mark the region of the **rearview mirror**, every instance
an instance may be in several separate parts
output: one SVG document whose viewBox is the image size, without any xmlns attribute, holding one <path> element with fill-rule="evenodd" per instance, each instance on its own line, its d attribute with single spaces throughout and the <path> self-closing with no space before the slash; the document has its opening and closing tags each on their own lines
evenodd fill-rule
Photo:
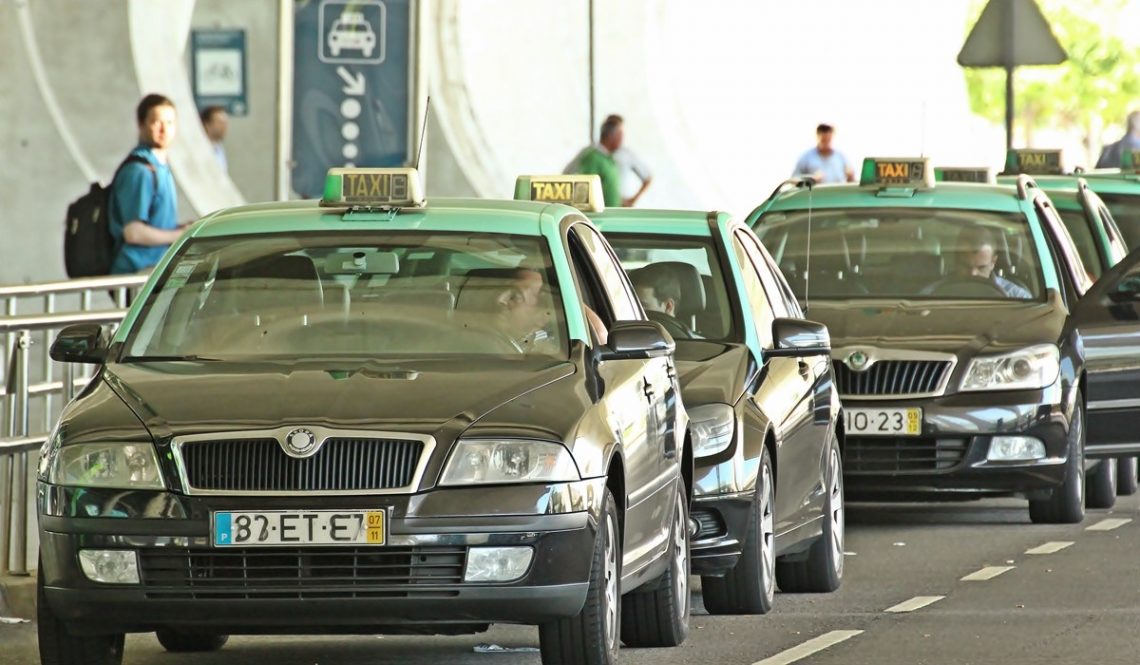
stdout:
<svg viewBox="0 0 1140 665">
<path fill-rule="evenodd" d="M 614 323 L 608 334 L 608 344 L 601 349 L 600 360 L 644 359 L 660 357 L 671 354 L 675 348 L 675 342 L 665 329 L 659 323 L 651 321 L 621 321 Z"/>
<path fill-rule="evenodd" d="M 772 325 L 774 348 L 765 351 L 765 355 L 772 357 L 804 357 L 822 355 L 830 355 L 830 338 L 828 328 L 823 324 L 802 319 L 784 318 L 776 318 Z"/>
<path fill-rule="evenodd" d="M 61 330 L 50 348 L 50 357 L 55 361 L 70 363 L 100 364 L 104 362 L 109 344 L 109 338 L 102 325 L 90 323 L 82 323 L 69 326 Z"/>
</svg>

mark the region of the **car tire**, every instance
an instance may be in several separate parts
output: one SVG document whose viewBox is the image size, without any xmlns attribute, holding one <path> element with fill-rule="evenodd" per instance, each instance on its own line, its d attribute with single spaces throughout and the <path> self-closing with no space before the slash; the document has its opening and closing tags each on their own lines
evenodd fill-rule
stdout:
<svg viewBox="0 0 1140 665">
<path fill-rule="evenodd" d="M 612 665 L 616 663 L 619 646 L 621 607 L 620 575 L 622 554 L 622 536 L 614 497 L 608 487 L 604 495 L 597 536 L 595 543 L 585 604 L 581 611 L 573 617 L 543 623 L 539 628 L 541 658 L 544 665 Z"/>
<path fill-rule="evenodd" d="M 1085 490 L 1084 453 L 1085 433 L 1084 422 L 1085 416 L 1082 398 L 1078 392 L 1073 418 L 1070 423 L 1068 441 L 1068 458 L 1065 465 L 1065 477 L 1061 485 L 1055 488 L 1047 499 L 1030 499 L 1029 510 L 1031 522 L 1046 524 L 1075 524 L 1083 521 L 1085 514 Z"/>
<path fill-rule="evenodd" d="M 216 651 L 221 649 L 229 639 L 229 635 L 180 631 L 171 629 L 161 629 L 156 632 L 156 638 L 166 651 L 174 653 L 195 653 Z"/>
<path fill-rule="evenodd" d="M 713 615 L 738 614 L 765 614 L 772 610 L 775 588 L 774 512 L 776 492 L 771 460 L 767 446 L 764 446 L 757 478 L 757 486 L 742 555 L 736 565 L 722 577 L 702 576 L 703 599 L 706 610 Z"/>
<path fill-rule="evenodd" d="M 1117 458 L 1104 458 L 1091 472 L 1087 481 L 1087 507 L 1097 509 L 1109 509 L 1113 507 L 1116 501 L 1117 491 Z"/>
<path fill-rule="evenodd" d="M 1117 496 L 1132 496 L 1138 491 L 1138 478 L 1137 459 L 1134 457 L 1126 457 L 1122 458 L 1117 458 Z"/>
<path fill-rule="evenodd" d="M 690 543 L 688 497 L 683 483 L 678 481 L 668 550 L 669 568 L 660 578 L 647 584 L 645 589 L 628 594 L 622 600 L 621 637 L 623 644 L 632 647 L 676 647 L 684 642 L 688 634 L 691 599 L 690 586 Z"/>
<path fill-rule="evenodd" d="M 776 560 L 776 581 L 780 591 L 792 593 L 827 593 L 836 591 L 841 585 L 844 566 L 845 514 L 843 486 L 843 466 L 837 438 L 832 435 L 823 485 L 826 489 L 825 512 L 826 518 L 823 525 L 823 533 L 810 547 L 806 555 L 790 560 Z"/>
<path fill-rule="evenodd" d="M 75 636 L 70 633 L 66 624 L 55 616 L 48 604 L 44 590 L 42 567 L 41 561 L 37 578 L 37 625 L 40 661 L 42 665 L 121 665 L 123 659 L 124 635 L 120 634 L 88 636 Z"/>
</svg>

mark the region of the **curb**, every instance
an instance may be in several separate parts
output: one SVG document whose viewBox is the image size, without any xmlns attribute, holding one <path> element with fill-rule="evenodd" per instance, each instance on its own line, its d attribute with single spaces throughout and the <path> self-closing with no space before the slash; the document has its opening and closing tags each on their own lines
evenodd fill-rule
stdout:
<svg viewBox="0 0 1140 665">
<path fill-rule="evenodd" d="M 20 618 L 34 620 L 36 615 L 36 577 L 34 573 L 28 576 L 0 576 L 0 616 Z"/>
</svg>

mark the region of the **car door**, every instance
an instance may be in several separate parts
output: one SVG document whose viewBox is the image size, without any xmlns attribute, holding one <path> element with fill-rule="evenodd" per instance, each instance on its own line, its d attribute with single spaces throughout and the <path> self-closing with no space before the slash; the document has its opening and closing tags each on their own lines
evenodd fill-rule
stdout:
<svg viewBox="0 0 1140 665">
<path fill-rule="evenodd" d="M 1086 452 L 1089 457 L 1126 457 L 1140 453 L 1140 429 L 1136 425 L 1140 412 L 1140 249 L 1131 253 L 1103 276 L 1076 305 L 1070 318 L 1070 325 L 1078 330 L 1084 348 L 1087 377 L 1087 392 L 1085 396 L 1088 413 Z"/>
<path fill-rule="evenodd" d="M 814 377 L 811 365 L 803 359 L 778 357 L 764 357 L 762 370 L 749 395 L 752 407 L 763 411 L 776 427 L 777 459 L 777 485 L 775 518 L 777 534 L 790 530 L 810 518 L 810 498 L 813 486 L 819 483 L 818 445 L 813 422 L 813 389 Z M 762 352 L 774 348 L 771 325 L 779 315 L 765 289 L 760 273 L 746 246 L 754 236 L 739 228 L 732 235 L 732 248 L 739 266 L 746 300 L 745 310 L 753 319 Z"/>
<path fill-rule="evenodd" d="M 606 387 L 604 399 L 611 424 L 624 452 L 627 498 L 623 558 L 623 574 L 635 571 L 655 560 L 666 547 L 678 461 L 674 433 L 678 398 L 673 379 L 672 357 L 643 360 L 605 361 L 598 368 Z M 617 321 L 647 319 L 627 277 L 609 246 L 597 231 L 584 222 L 571 226 L 569 239 L 576 268 L 589 284 L 597 314 L 607 328 Z"/>
</svg>

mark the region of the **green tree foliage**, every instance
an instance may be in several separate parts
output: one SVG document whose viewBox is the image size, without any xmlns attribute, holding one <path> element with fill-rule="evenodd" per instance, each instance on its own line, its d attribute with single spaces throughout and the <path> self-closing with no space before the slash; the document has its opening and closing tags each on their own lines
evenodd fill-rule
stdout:
<svg viewBox="0 0 1140 665">
<path fill-rule="evenodd" d="M 1118 25 L 1127 0 L 1037 0 L 1056 37 L 1068 54 L 1068 61 L 1058 66 L 1038 67 L 1019 67 L 1015 72 L 1015 128 L 1023 132 L 1025 145 L 1031 145 L 1033 130 L 1045 128 L 1079 130 L 1087 146 L 1096 142 L 1101 128 L 1120 124 L 1123 118 L 1140 99 L 1140 49 L 1113 33 L 1113 26 Z M 971 111 L 996 123 L 1004 123 L 1005 73 L 1001 68 L 965 68 Z M 989 0 L 975 0 L 967 28 L 967 35 Z"/>
</svg>

